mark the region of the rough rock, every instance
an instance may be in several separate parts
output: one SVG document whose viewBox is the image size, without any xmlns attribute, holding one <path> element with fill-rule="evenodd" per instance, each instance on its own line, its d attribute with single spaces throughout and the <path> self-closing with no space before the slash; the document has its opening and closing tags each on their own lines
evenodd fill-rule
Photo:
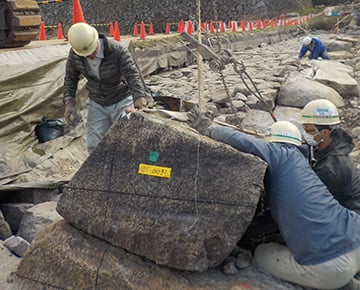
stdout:
<svg viewBox="0 0 360 290">
<path fill-rule="evenodd" d="M 12 290 L 16 289 L 11 286 L 7 288 L 7 281 L 12 273 L 15 273 L 17 269 L 18 265 L 21 260 L 21 259 L 10 252 L 10 250 L 5 247 L 3 241 L 0 241 L 0 262 L 1 260 L 0 267 L 0 288 L 3 290 L 7 289 Z"/>
<path fill-rule="evenodd" d="M 316 62 L 316 71 L 315 75 L 313 79 L 327 86 L 332 88 L 340 94 L 343 98 L 354 97 L 359 97 L 359 89 L 357 81 L 353 77 L 354 69 L 349 66 L 340 63 L 336 63 L 328 61 Z"/>
<path fill-rule="evenodd" d="M 48 202 L 40 203 L 28 209 L 23 216 L 18 229 L 18 235 L 20 236 L 29 242 L 33 240 L 36 235 L 45 225 L 61 220 L 62 218 L 56 211 L 57 202 L 53 201 Z"/>
<path fill-rule="evenodd" d="M 198 134 L 190 127 L 164 119 L 153 118 L 144 113 L 132 114 L 130 120 L 120 119 L 111 128 L 100 144 L 84 163 L 64 191 L 58 203 L 57 210 L 63 217 L 77 228 L 133 253 L 149 258 L 159 264 L 183 270 L 202 271 L 218 265 L 232 250 L 246 229 L 253 216 L 263 185 L 263 179 L 266 167 L 263 161 L 251 155 L 242 153 L 229 146 Z M 141 169 L 143 165 L 159 166 L 152 169 Z M 160 173 L 169 172 L 168 179 Z M 155 176 L 146 175 L 156 173 Z"/>
<path fill-rule="evenodd" d="M 352 47 L 353 46 L 351 42 L 342 41 L 338 40 L 334 40 L 327 43 L 326 44 L 327 48 L 329 52 L 338 51 L 346 51 L 350 52 L 350 51 Z"/>
<path fill-rule="evenodd" d="M 5 218 L 9 223 L 11 229 L 13 233 L 17 233 L 21 220 L 27 209 L 31 208 L 34 205 L 31 203 L 4 203 L 0 205 L 2 211 Z"/>
<path fill-rule="evenodd" d="M 329 87 L 314 80 L 304 77 L 302 74 L 293 72 L 290 75 L 281 89 L 280 89 L 277 101 L 279 105 L 286 106 L 294 106 L 299 108 L 303 108 L 307 103 L 313 100 L 320 98 L 325 98 L 334 103 L 338 108 L 344 105 L 343 99 L 339 93 L 332 88 Z"/>
<path fill-rule="evenodd" d="M 1 211 L 0 212 L 0 240 L 4 240 L 11 236 L 12 234 L 11 228 L 10 227 L 8 223 L 5 219 Z"/>
<path fill-rule="evenodd" d="M 230 276 L 224 275 L 221 269 L 212 269 L 201 273 L 195 272 L 180 271 L 158 265 L 105 242 L 76 229 L 65 221 L 60 222 L 47 226 L 35 239 L 30 246 L 25 256 L 18 267 L 17 274 L 13 279 L 9 289 L 33 290 L 44 289 L 50 290 L 61 289 L 118 289 L 141 290 L 155 289 L 218 290 L 252 289 L 283 290 L 298 290 L 303 289 L 290 283 L 283 282 L 259 271 L 254 264 Z"/>
<path fill-rule="evenodd" d="M 25 253 L 29 245 L 29 242 L 25 240 L 21 237 L 17 236 L 12 236 L 10 237 L 4 241 L 4 245 L 15 254 L 20 257 L 24 256 Z"/>
</svg>

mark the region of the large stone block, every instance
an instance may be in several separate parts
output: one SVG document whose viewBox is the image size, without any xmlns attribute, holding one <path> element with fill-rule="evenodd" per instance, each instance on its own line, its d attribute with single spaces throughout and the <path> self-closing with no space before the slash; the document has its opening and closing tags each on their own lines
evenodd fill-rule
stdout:
<svg viewBox="0 0 360 290">
<path fill-rule="evenodd" d="M 113 289 L 146 290 L 172 289 L 177 290 L 224 290 L 247 289 L 286 290 L 300 290 L 304 288 L 274 278 L 259 270 L 253 265 L 233 275 L 224 275 L 219 268 L 213 269 L 203 272 L 192 272 L 180 271 L 157 265 L 148 260 L 143 259 L 124 250 L 110 245 L 103 241 L 78 230 L 63 220 L 48 226 L 41 232 L 36 237 L 18 266 L 16 275 L 11 275 L 6 288 L 3 284 L 1 289 L 12 290 L 33 290 L 44 289 L 48 290 L 71 289 Z"/>
<path fill-rule="evenodd" d="M 75 227 L 135 254 L 146 257 L 159 264 L 184 270 L 203 271 L 210 267 L 217 266 L 229 254 L 241 237 L 252 219 L 263 187 L 263 179 L 266 167 L 265 163 L 252 155 L 244 154 L 229 146 L 198 134 L 183 123 L 152 117 L 145 113 L 131 114 L 130 120 L 120 119 L 110 129 L 100 144 L 84 163 L 65 189 L 57 206 L 58 212 Z"/>
</svg>

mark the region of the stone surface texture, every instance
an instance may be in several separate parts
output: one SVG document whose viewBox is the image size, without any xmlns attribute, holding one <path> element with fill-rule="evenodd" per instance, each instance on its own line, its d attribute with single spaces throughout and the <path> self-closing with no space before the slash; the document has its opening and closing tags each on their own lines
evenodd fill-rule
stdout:
<svg viewBox="0 0 360 290">
<path fill-rule="evenodd" d="M 100 144 L 84 163 L 66 188 L 57 206 L 58 213 L 76 227 L 88 233 L 133 253 L 149 258 L 159 264 L 183 270 L 202 271 L 220 264 L 236 245 L 252 219 L 262 190 L 266 166 L 264 162 L 254 156 L 242 153 L 231 147 L 198 134 L 185 124 L 151 117 L 144 113 L 132 114 L 130 120 L 120 119 L 111 128 Z M 171 168 L 171 178 L 166 178 L 139 174 L 139 164 Z M 149 161 L 151 154 L 158 154 L 157 160 Z"/>
</svg>

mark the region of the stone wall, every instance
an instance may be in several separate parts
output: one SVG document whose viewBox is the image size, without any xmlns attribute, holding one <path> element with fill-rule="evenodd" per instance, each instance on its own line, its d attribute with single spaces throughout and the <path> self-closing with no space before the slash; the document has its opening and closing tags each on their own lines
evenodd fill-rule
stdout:
<svg viewBox="0 0 360 290">
<path fill-rule="evenodd" d="M 82 0 L 81 3 L 84 16 L 87 22 L 91 24 L 104 24 L 104 29 L 108 30 L 108 23 L 118 21 L 121 34 L 128 34 L 132 33 L 134 23 L 143 21 L 148 24 L 153 23 L 155 32 L 164 32 L 166 23 L 173 23 L 175 30 L 178 22 L 182 19 L 186 20 L 196 17 L 196 1 L 184 0 L 150 0 L 146 1 L 140 0 L 125 1 L 105 0 Z M 233 0 L 201 0 L 202 18 L 205 21 L 218 19 L 226 21 L 231 20 L 242 20 L 264 18 L 277 16 L 282 13 L 306 8 L 311 6 L 312 0 L 247 0 L 243 1 Z M 46 25 L 57 25 L 60 21 L 65 27 L 72 24 L 72 1 L 68 0 L 58 3 L 40 4 L 41 13 Z"/>
</svg>

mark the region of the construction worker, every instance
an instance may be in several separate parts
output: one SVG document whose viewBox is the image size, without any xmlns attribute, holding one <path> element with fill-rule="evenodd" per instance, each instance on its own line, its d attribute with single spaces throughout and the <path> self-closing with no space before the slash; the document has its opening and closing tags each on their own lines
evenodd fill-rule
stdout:
<svg viewBox="0 0 360 290">
<path fill-rule="evenodd" d="M 84 75 L 87 80 L 88 99 L 87 104 L 88 109 L 87 120 L 87 130 L 86 141 L 88 152 L 91 153 L 103 137 L 114 121 L 134 108 L 141 109 L 145 108 L 147 104 L 144 84 L 136 65 L 127 49 L 123 47 L 120 43 L 113 41 L 98 33 L 95 28 L 85 23 L 76 23 L 70 27 L 68 34 L 68 38 L 71 48 L 66 64 L 64 87 L 65 120 L 69 124 L 74 124 L 78 119 L 78 115 L 76 107 L 76 93 L 80 75 Z"/>
<path fill-rule="evenodd" d="M 216 140 L 224 142 L 243 152 L 252 154 L 264 160 L 268 165 L 264 183 L 269 202 L 271 213 L 279 228 L 280 233 L 286 245 L 274 243 L 261 244 L 255 250 L 254 259 L 259 267 L 274 276 L 303 286 L 324 289 L 336 289 L 346 285 L 352 287 L 360 281 L 353 278 L 360 268 L 360 215 L 342 206 L 331 194 L 312 169 L 307 159 L 297 147 L 303 142 L 298 128 L 290 122 L 284 121 L 277 122 L 272 126 L 270 135 L 265 138 L 269 142 L 243 134 L 235 129 L 217 125 L 196 110 L 189 115 L 189 124 L 199 132 Z"/>
<path fill-rule="evenodd" d="M 354 147 L 351 136 L 344 131 L 340 126 L 340 121 L 338 111 L 335 105 L 331 102 L 325 99 L 318 99 L 308 103 L 302 110 L 301 119 L 305 133 L 304 137 L 307 143 L 313 148 L 312 168 L 317 174 L 333 195 L 342 205 L 360 214 L 360 175 L 358 170 L 349 155 Z"/>
<path fill-rule="evenodd" d="M 305 56 L 308 51 L 310 51 L 309 59 L 317 59 L 320 57 L 323 59 L 329 59 L 327 49 L 325 45 L 321 40 L 316 37 L 305 36 L 302 41 L 302 45 L 298 56 L 298 61 L 299 61 Z"/>
</svg>

